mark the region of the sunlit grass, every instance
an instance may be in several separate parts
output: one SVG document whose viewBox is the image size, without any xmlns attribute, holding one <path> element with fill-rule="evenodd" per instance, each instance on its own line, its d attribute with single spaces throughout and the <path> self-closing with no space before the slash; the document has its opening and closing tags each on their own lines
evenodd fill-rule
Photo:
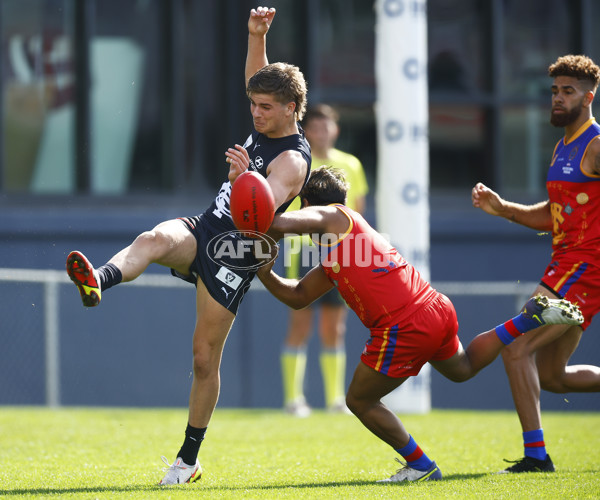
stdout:
<svg viewBox="0 0 600 500">
<path fill-rule="evenodd" d="M 172 460 L 182 441 L 187 415 L 184 409 L 141 409 L 69 408 L 59 409 L 2 407 L 0 411 L 0 497 L 65 498 L 269 498 L 452 498 L 597 498 L 600 494 L 599 440 L 600 415 L 595 413 L 544 413 L 545 439 L 558 472 L 552 474 L 498 475 L 493 473 L 507 466 L 501 458 L 516 459 L 522 456 L 521 433 L 516 416 L 513 412 L 434 411 L 427 415 L 401 415 L 406 426 L 424 450 L 442 469 L 444 481 L 419 484 L 378 484 L 374 482 L 395 473 L 394 451 L 369 433 L 355 417 L 316 412 L 308 419 L 296 419 L 271 410 L 216 410 L 200 454 L 204 475 L 196 484 L 166 489 L 156 486 L 162 475 L 161 454 Z"/>
</svg>

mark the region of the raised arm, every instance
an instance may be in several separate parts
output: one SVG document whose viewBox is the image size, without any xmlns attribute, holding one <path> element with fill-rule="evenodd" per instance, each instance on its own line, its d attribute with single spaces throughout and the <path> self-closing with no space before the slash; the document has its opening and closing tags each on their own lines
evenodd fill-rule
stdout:
<svg viewBox="0 0 600 500">
<path fill-rule="evenodd" d="M 551 231 L 553 226 L 549 200 L 544 201 L 533 205 L 525 205 L 504 200 L 495 192 L 483 184 L 479 182 L 472 190 L 472 203 L 474 207 L 479 208 L 489 214 L 502 217 L 508 220 L 539 231 Z"/>
<path fill-rule="evenodd" d="M 256 9 L 251 9 L 248 25 L 248 46 L 246 63 L 245 68 L 245 83 L 247 84 L 249 79 L 260 69 L 268 64 L 266 49 L 266 36 L 276 12 L 275 8 L 259 7 Z"/>
</svg>

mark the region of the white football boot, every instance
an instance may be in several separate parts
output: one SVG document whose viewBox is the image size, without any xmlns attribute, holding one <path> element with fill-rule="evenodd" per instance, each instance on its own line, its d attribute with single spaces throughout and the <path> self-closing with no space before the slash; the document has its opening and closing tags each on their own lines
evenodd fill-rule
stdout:
<svg viewBox="0 0 600 500">
<path fill-rule="evenodd" d="M 442 479 L 442 473 L 434 461 L 428 470 L 424 471 L 414 469 L 405 464 L 397 458 L 396 459 L 403 467 L 400 469 L 393 475 L 389 478 L 388 478 L 376 482 L 416 482 L 436 480 Z"/>
<path fill-rule="evenodd" d="M 558 324 L 579 325 L 583 323 L 584 319 L 579 307 L 565 299 L 551 299 L 543 295 L 537 295 L 527 301 L 523 309 L 522 314 L 527 317 L 532 318 L 541 326 L 549 324 Z"/>
<path fill-rule="evenodd" d="M 164 469 L 166 473 L 162 480 L 160 481 L 159 485 L 173 485 L 184 484 L 197 481 L 202 476 L 202 470 L 199 462 L 197 459 L 195 465 L 191 466 L 184 463 L 182 459 L 178 456 L 173 464 L 169 464 L 168 460 L 162 455 L 161 459 L 168 467 Z"/>
</svg>

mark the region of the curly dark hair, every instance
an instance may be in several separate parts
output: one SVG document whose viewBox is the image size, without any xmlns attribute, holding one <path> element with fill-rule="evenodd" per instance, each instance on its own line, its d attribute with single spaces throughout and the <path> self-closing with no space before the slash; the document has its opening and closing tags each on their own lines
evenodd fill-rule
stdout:
<svg viewBox="0 0 600 500">
<path fill-rule="evenodd" d="M 301 200 L 306 199 L 310 205 L 328 205 L 334 203 L 345 204 L 348 185 L 343 172 L 339 169 L 323 165 L 311 171 L 310 177 L 307 183 L 299 194 Z"/>
<path fill-rule="evenodd" d="M 270 64 L 260 69 L 249 79 L 246 90 L 248 97 L 251 97 L 252 93 L 273 95 L 278 102 L 284 105 L 293 101 L 296 105 L 295 112 L 297 121 L 301 121 L 304 116 L 307 105 L 307 85 L 303 74 L 298 67 L 290 64 L 278 62 Z"/>
<path fill-rule="evenodd" d="M 600 82 L 600 68 L 588 57 L 584 55 L 565 55 L 557 59 L 555 63 L 551 64 L 548 69 L 548 73 L 550 77 L 555 78 L 559 76 L 565 76 L 577 78 L 579 80 L 588 82 L 595 92 Z"/>
</svg>

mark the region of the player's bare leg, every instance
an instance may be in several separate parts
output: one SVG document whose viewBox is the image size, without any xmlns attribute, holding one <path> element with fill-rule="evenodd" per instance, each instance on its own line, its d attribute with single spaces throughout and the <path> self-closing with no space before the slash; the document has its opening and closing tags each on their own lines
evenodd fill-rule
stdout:
<svg viewBox="0 0 600 500">
<path fill-rule="evenodd" d="M 561 325 L 546 325 L 519 337 L 502 351 L 502 357 L 511 388 L 516 409 L 524 432 L 541 428 L 540 400 L 540 384 L 538 372 L 535 360 L 537 351 L 553 343 L 572 328 L 581 329 L 577 326 L 565 324 Z M 544 294 L 549 293 L 539 285 L 534 294 Z"/>
<path fill-rule="evenodd" d="M 542 375 L 548 380 L 549 374 L 560 374 L 565 372 L 566 363 L 578 344 L 582 329 L 577 325 L 556 325 L 542 326 L 518 338 L 502 352 L 502 356 L 517 413 L 522 427 L 524 447 L 524 457 L 502 472 L 506 473 L 533 472 L 537 471 L 548 472 L 554 471 L 554 466 L 550 457 L 546 451 L 543 434 L 540 404 L 540 394 L 541 390 L 540 379 Z M 536 359 L 541 362 L 540 353 L 545 353 L 551 357 L 541 354 L 546 366 L 539 374 Z M 564 350 L 560 356 L 551 346 L 564 346 Z M 535 293 L 548 294 L 547 290 L 539 285 Z"/>
<path fill-rule="evenodd" d="M 500 353 L 505 346 L 499 339 L 494 330 L 491 330 L 480 334 L 474 338 L 465 350 L 461 343 L 455 354 L 447 360 L 439 361 L 430 361 L 430 364 L 440 373 L 453 382 L 463 382 L 471 378 L 475 375 L 483 368 L 491 363 Z"/>
<path fill-rule="evenodd" d="M 461 344 L 454 356 L 444 361 L 430 361 L 433 367 L 452 381 L 461 382 L 468 380 L 496 359 L 500 353 L 513 352 L 520 352 L 526 354 L 520 357 L 521 362 L 519 375 L 515 378 L 524 380 L 524 384 L 531 380 L 532 374 L 537 378 L 529 388 L 529 393 L 533 394 L 537 392 L 539 400 L 539 386 L 533 358 L 525 351 L 520 351 L 513 346 L 537 346 L 546 341 L 540 339 L 552 339 L 560 337 L 572 325 L 577 325 L 583 323 L 583 317 L 578 307 L 565 300 L 549 299 L 545 296 L 537 295 L 528 300 L 522 312 L 514 318 L 492 330 L 480 334 L 473 339 L 464 350 Z M 507 326 L 511 329 L 512 334 L 507 332 Z M 516 328 L 519 323 L 520 329 Z"/>
<path fill-rule="evenodd" d="M 582 330 L 578 327 L 571 327 L 566 332 L 553 342 L 537 350 L 536 361 L 541 387 L 544 390 L 555 393 L 584 392 L 600 392 L 600 367 L 592 365 L 568 365 L 569 360 L 576 349 L 582 336 Z"/>
<path fill-rule="evenodd" d="M 186 438 L 173 464 L 169 464 L 167 459 L 163 458 L 167 465 L 166 473 L 160 483 L 162 485 L 170 485 L 186 483 L 199 478 L 202 472 L 197 456 L 199 448 L 217 403 L 220 387 L 220 363 L 225 342 L 234 320 L 235 316 L 213 299 L 200 279 L 197 281 L 197 318 L 193 340 L 193 376 L 189 402 L 188 425 L 186 429 Z"/>
<path fill-rule="evenodd" d="M 156 263 L 172 268 L 184 275 L 189 274 L 189 267 L 195 258 L 197 245 L 194 235 L 186 228 L 181 220 L 170 220 L 160 224 L 150 231 L 146 231 L 138 236 L 133 243 L 116 254 L 103 266 L 95 268 L 82 252 L 72 251 L 68 256 L 66 262 L 67 273 L 78 289 L 84 306 L 89 307 L 97 306 L 101 300 L 102 291 L 121 282 L 131 281 L 143 273 L 150 263 Z"/>
<path fill-rule="evenodd" d="M 346 363 L 345 338 L 348 309 L 346 305 L 325 303 L 320 305 L 319 318 L 319 331 L 321 343 L 320 363 L 325 395 L 325 405 L 329 412 L 351 414 L 345 403 L 345 381 Z"/>
<path fill-rule="evenodd" d="M 442 478 L 442 474 L 434 461 L 430 460 L 407 431 L 396 415 L 381 402 L 381 398 L 391 392 L 403 383 L 408 377 L 394 378 L 382 374 L 360 362 L 356 369 L 346 397 L 347 404 L 350 409 L 370 431 L 389 445 L 406 460 L 406 464 L 398 459 L 395 459 L 403 465 L 396 473 L 380 482 L 397 482 L 438 480 Z"/>
<path fill-rule="evenodd" d="M 152 262 L 174 269 L 184 275 L 189 273 L 189 267 L 195 257 L 197 245 L 195 237 L 185 226 L 181 220 L 173 219 L 159 224 L 151 230 L 140 234 L 133 243 L 119 252 L 108 261 L 120 269 L 123 282 L 131 281 L 141 275 Z"/>
<path fill-rule="evenodd" d="M 220 367 L 222 354 L 225 342 L 235 318 L 234 314 L 226 309 L 212 298 L 201 280 L 198 280 L 197 289 L 197 317 L 193 340 L 193 378 L 189 404 L 189 423 L 195 427 L 207 427 L 218 400 L 220 386 Z"/>
<path fill-rule="evenodd" d="M 305 347 L 310 337 L 312 329 L 313 311 L 313 307 L 310 306 L 305 308 L 297 310 L 293 309 L 289 309 L 289 324 L 286 341 L 286 346 L 294 348 L 300 348 Z"/>
<path fill-rule="evenodd" d="M 344 341 L 346 330 L 346 324 L 348 309 L 346 305 L 336 305 L 324 304 L 320 306 L 319 330 L 320 334 L 320 339 L 322 346 L 328 349 L 336 349 L 344 347 Z"/>
<path fill-rule="evenodd" d="M 409 377 L 399 378 L 392 378 L 380 373 L 360 362 L 355 371 L 346 396 L 346 404 L 353 414 L 375 435 L 395 449 L 405 446 L 409 440 L 409 435 L 402 423 L 394 413 L 382 403 L 381 399 L 402 384 Z"/>
</svg>

